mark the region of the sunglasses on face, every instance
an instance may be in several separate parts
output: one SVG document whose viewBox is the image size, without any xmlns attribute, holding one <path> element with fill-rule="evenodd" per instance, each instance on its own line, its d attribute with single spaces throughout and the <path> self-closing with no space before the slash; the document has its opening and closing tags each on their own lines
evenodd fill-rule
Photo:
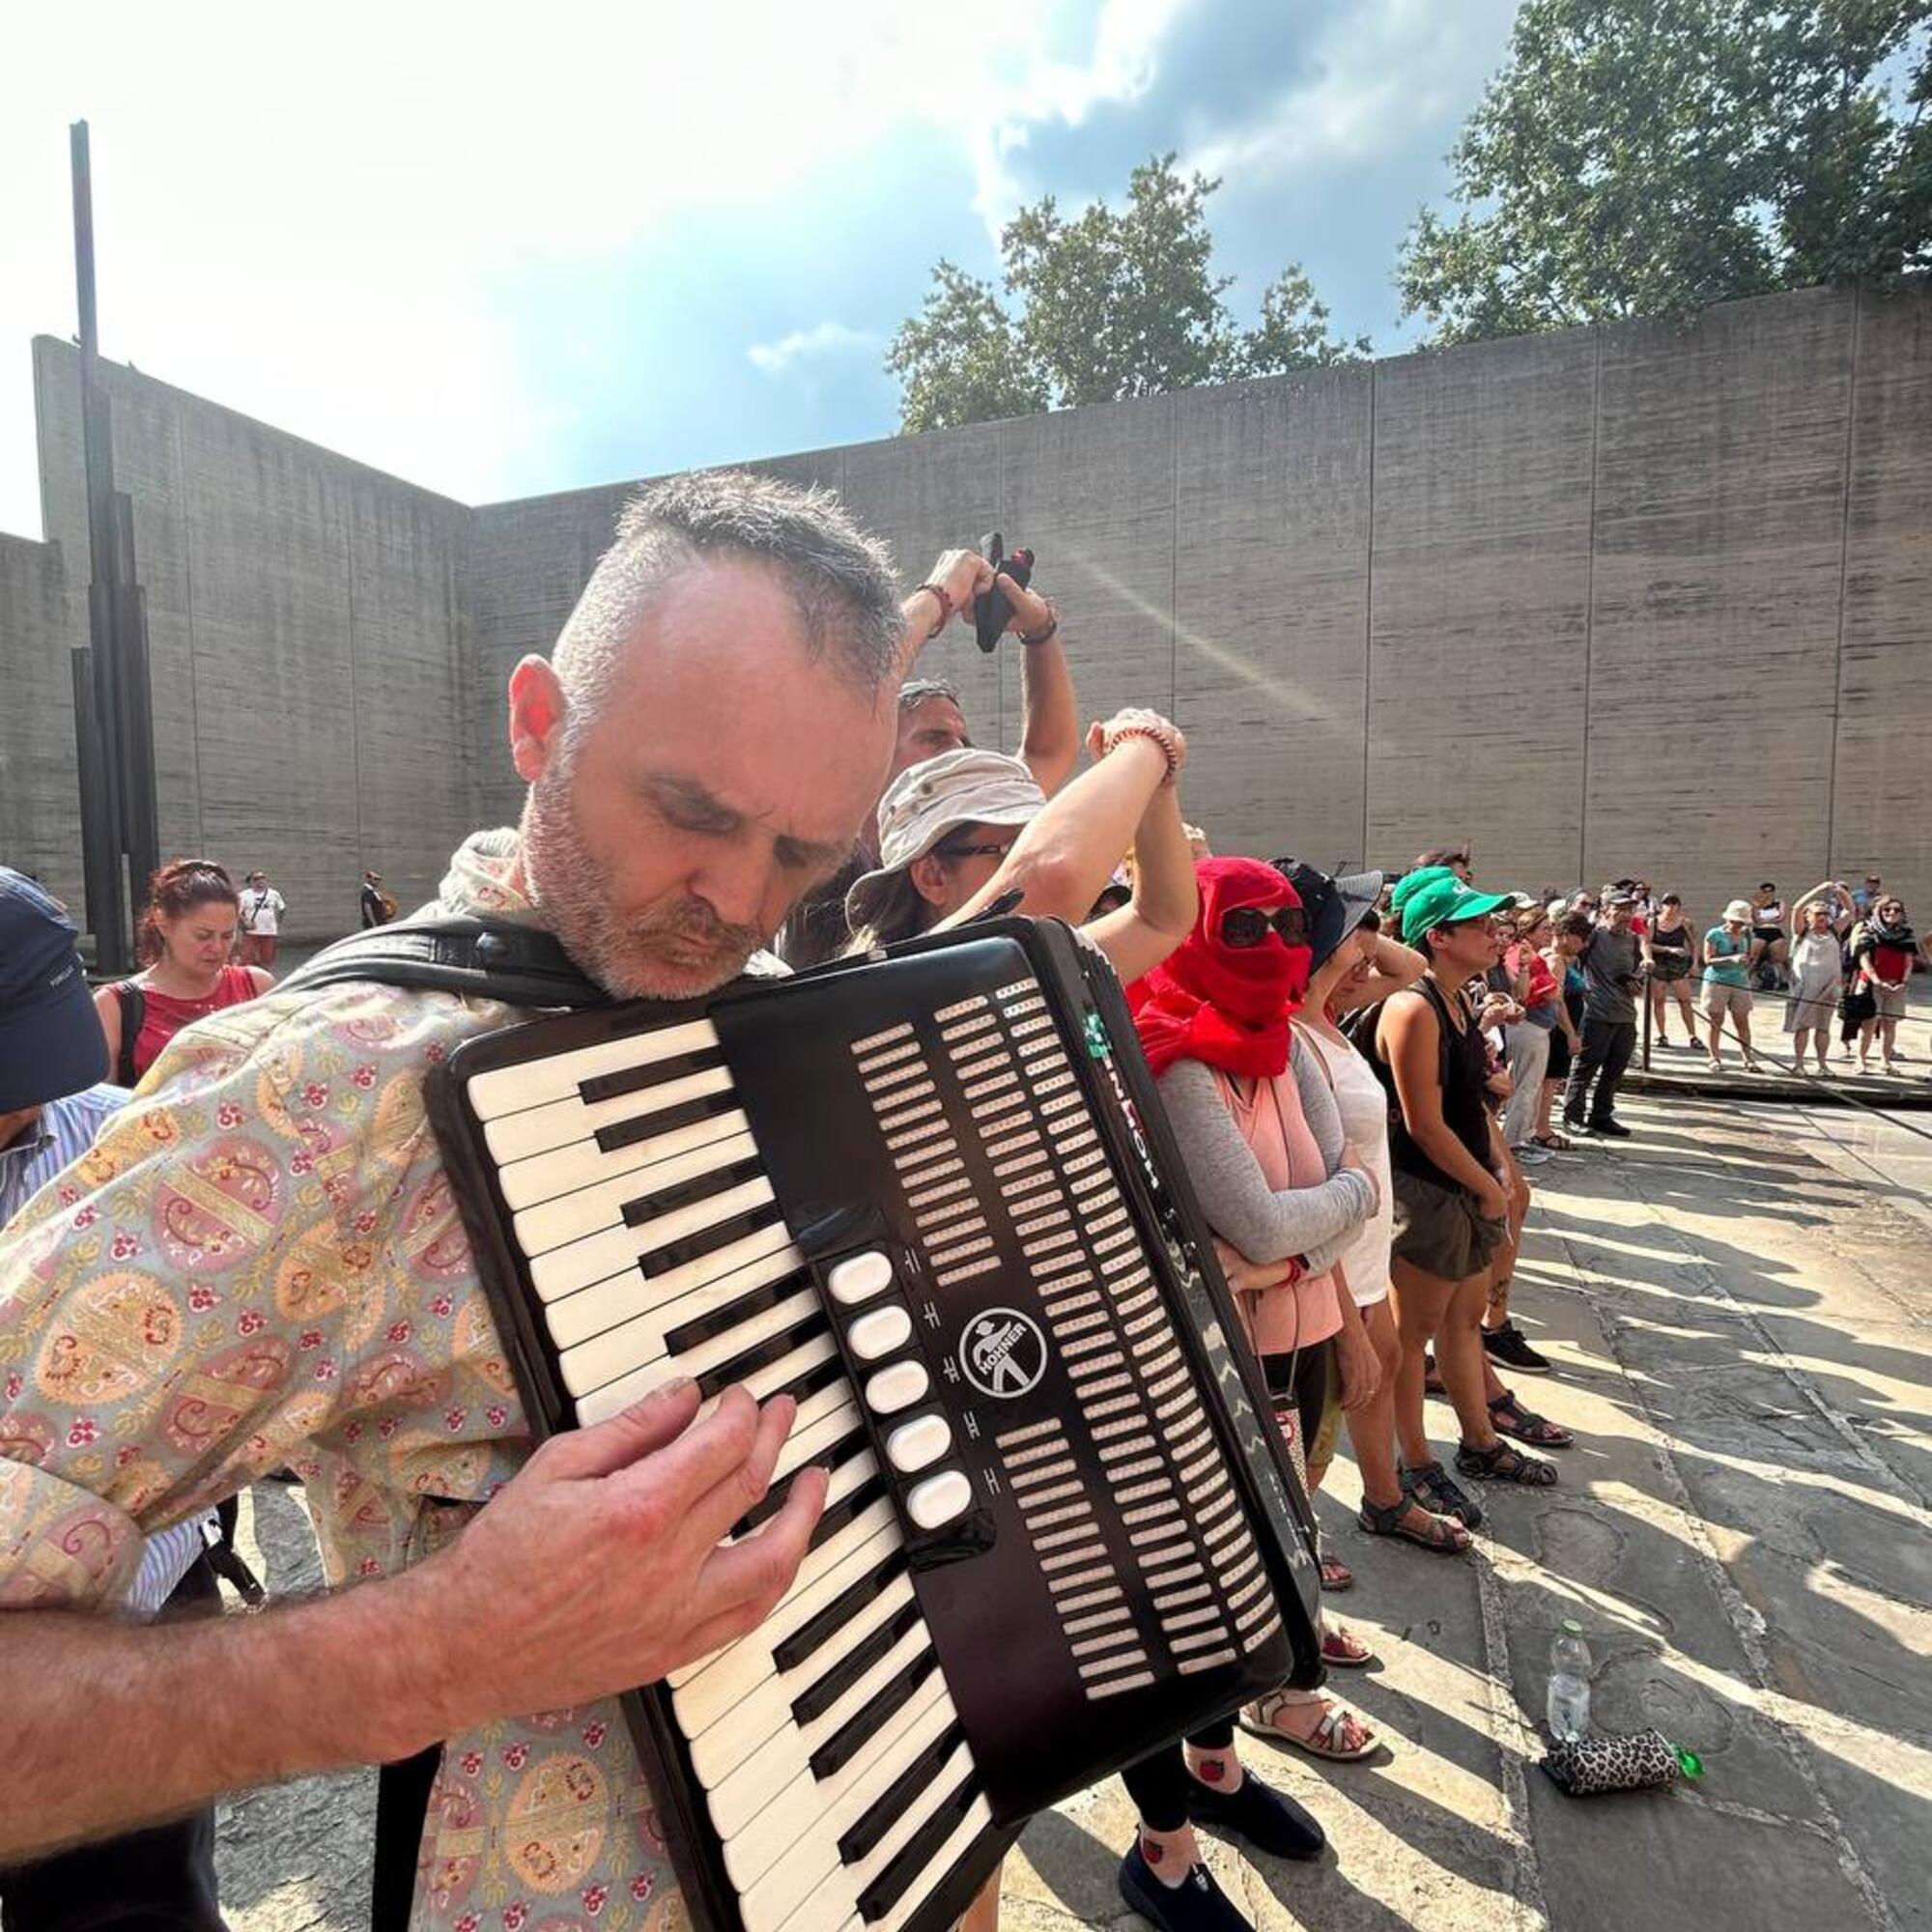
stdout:
<svg viewBox="0 0 1932 1932">
<path fill-rule="evenodd" d="M 1256 907 L 1236 907 L 1224 914 L 1221 924 L 1222 942 L 1231 948 L 1250 948 L 1262 944 L 1272 930 L 1288 945 L 1304 945 L 1309 938 L 1306 909 L 1299 906 L 1280 908 L 1270 913 Z"/>
<path fill-rule="evenodd" d="M 979 856 L 1005 857 L 1011 850 L 1015 840 L 1009 839 L 1002 842 L 965 843 L 942 843 L 934 848 L 934 855 L 947 860 L 960 859 Z"/>
</svg>

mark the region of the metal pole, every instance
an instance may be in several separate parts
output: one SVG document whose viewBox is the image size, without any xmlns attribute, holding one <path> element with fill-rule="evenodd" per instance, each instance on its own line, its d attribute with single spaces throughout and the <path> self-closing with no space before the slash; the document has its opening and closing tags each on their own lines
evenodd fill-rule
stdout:
<svg viewBox="0 0 1932 1932">
<path fill-rule="evenodd" d="M 111 592 L 99 578 L 102 559 L 111 554 L 110 534 L 96 473 L 104 456 L 98 414 L 98 340 L 88 128 L 82 121 L 70 128 L 77 302 L 81 357 L 81 404 L 89 536 L 89 646 L 73 651 L 76 748 L 81 798 L 81 824 L 88 923 L 96 938 L 96 967 L 104 974 L 126 973 L 131 959 L 119 828 L 118 753 L 113 732 Z"/>
<path fill-rule="evenodd" d="M 76 667 L 76 692 L 91 683 L 94 698 L 93 737 L 79 719 L 76 724 L 83 799 L 83 866 L 89 884 L 88 920 L 95 934 L 99 971 L 123 974 L 134 963 L 128 907 L 157 862 L 157 812 L 152 712 L 142 611 L 133 565 L 131 509 L 116 503 L 109 405 L 99 372 L 88 125 L 83 120 L 71 128 L 83 449 L 89 542 L 90 675 Z M 105 856 L 88 850 L 90 838 L 98 844 L 104 825 L 109 843 Z M 132 866 L 131 893 L 123 865 Z"/>
</svg>

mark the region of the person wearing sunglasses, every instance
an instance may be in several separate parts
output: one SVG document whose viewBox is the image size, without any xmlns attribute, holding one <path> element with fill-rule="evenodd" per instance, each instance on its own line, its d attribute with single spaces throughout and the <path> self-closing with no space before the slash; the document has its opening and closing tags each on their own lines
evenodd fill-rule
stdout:
<svg viewBox="0 0 1932 1932">
<path fill-rule="evenodd" d="M 1151 971 L 1190 931 L 1198 900 L 1176 781 L 1187 752 L 1182 734 L 1159 715 L 1135 708 L 1091 727 L 1087 744 L 1094 762 L 1049 801 L 1021 759 L 969 747 L 913 765 L 893 781 L 879 807 L 880 865 L 855 882 L 846 900 L 852 952 L 861 952 L 971 920 L 1014 894 L 1011 910 L 1027 917 L 1057 917 L 1078 926 L 1109 958 L 1123 982 Z M 1089 919 L 1128 847 L 1134 854 L 1132 893 L 1126 904 Z"/>
<path fill-rule="evenodd" d="M 1276 868 L 1249 859 L 1223 859 L 1198 865 L 1202 911 L 1185 943 L 1130 993 L 1140 1036 L 1205 1217 L 1219 1242 L 1247 1337 L 1260 1361 L 1291 1449 L 1306 1465 L 1311 1490 L 1322 1471 L 1316 1455 L 1334 1362 L 1344 1409 L 1373 1401 L 1381 1367 L 1341 1265 L 1355 1235 L 1376 1213 L 1380 1190 L 1361 1152 L 1349 1143 L 1323 1063 L 1289 1024 L 1307 997 L 1315 955 L 1311 917 L 1295 887 Z M 1374 1734 L 1357 1715 L 1321 1693 L 1275 1692 L 1243 1712 L 1246 1728 L 1324 1759 L 1357 1760 L 1376 1748 Z M 1374 1661 L 1365 1643 L 1332 1624 L 1323 1629 L 1322 1653 L 1330 1666 L 1360 1667 Z"/>
</svg>

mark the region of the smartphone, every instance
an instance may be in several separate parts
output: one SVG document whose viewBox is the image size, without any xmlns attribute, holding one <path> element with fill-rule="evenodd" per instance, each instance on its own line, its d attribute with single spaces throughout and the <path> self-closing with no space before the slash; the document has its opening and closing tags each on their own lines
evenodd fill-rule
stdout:
<svg viewBox="0 0 1932 1932">
<path fill-rule="evenodd" d="M 993 589 L 976 597 L 974 611 L 976 637 L 981 652 L 993 653 L 1012 615 L 1012 606 L 1004 589 L 996 583 Z M 1006 554 L 1002 533 L 993 531 L 981 538 L 980 554 L 998 571 L 1003 571 L 1022 587 L 1029 585 L 1035 559 L 1032 550 L 1018 549 L 1009 556 Z"/>
</svg>

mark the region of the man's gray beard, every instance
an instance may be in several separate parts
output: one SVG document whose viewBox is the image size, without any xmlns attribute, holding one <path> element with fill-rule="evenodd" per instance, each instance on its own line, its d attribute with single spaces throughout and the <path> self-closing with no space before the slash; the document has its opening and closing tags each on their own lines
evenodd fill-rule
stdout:
<svg viewBox="0 0 1932 1932">
<path fill-rule="evenodd" d="M 522 830 L 524 879 L 532 902 L 579 967 L 614 998 L 666 1000 L 697 997 L 716 989 L 739 975 L 764 937 L 723 924 L 700 900 L 687 899 L 670 911 L 626 925 L 595 893 L 599 874 L 584 847 L 574 818 L 567 770 L 541 778 L 528 793 Z M 668 968 L 658 971 L 635 952 L 635 939 L 674 937 L 689 938 L 720 950 L 716 974 Z"/>
</svg>

